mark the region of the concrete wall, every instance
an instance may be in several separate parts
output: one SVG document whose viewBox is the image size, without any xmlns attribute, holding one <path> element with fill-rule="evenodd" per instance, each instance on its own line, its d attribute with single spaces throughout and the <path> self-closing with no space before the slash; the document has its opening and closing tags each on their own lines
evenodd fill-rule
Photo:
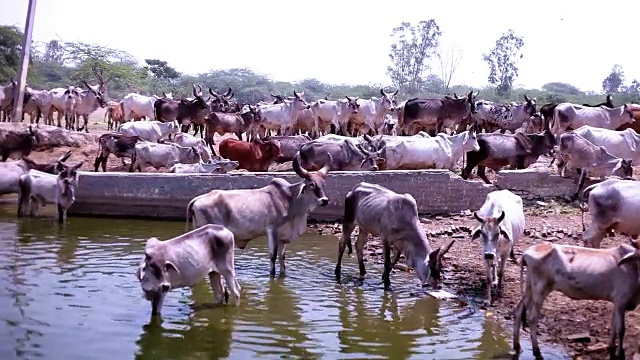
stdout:
<svg viewBox="0 0 640 360">
<path fill-rule="evenodd" d="M 263 187 L 274 177 L 279 177 L 294 183 L 300 179 L 293 172 L 218 174 L 120 173 L 99 173 L 81 172 L 75 203 L 69 211 L 74 215 L 101 216 L 147 217 L 173 219 L 184 219 L 187 204 L 194 197 L 214 189 L 246 189 Z M 497 188 L 477 181 L 466 181 L 451 172 L 443 170 L 422 170 L 418 171 L 342 172 L 329 173 L 325 189 L 330 200 L 328 207 L 318 207 L 310 217 L 314 219 L 332 221 L 342 217 L 344 197 L 359 182 L 363 181 L 380 184 L 397 192 L 412 194 L 417 201 L 420 213 L 457 213 L 466 209 L 478 209 L 483 203 L 487 193 Z M 520 194 L 540 198 L 570 195 L 575 188 L 574 181 L 543 172 L 527 170 L 523 171 L 501 171 L 496 182 L 499 187 L 514 189 Z"/>
</svg>

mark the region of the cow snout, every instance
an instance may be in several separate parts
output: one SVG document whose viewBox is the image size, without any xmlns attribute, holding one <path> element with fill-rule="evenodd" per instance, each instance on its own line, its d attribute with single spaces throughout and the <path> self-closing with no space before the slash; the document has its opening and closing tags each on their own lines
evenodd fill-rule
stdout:
<svg viewBox="0 0 640 360">
<path fill-rule="evenodd" d="M 321 206 L 325 206 L 327 205 L 329 201 L 328 198 L 324 197 L 319 199 L 319 202 Z"/>
<path fill-rule="evenodd" d="M 353 112 L 352 110 L 353 114 L 357 114 L 358 112 L 358 110 L 353 110 Z"/>
<path fill-rule="evenodd" d="M 376 165 L 374 165 L 371 170 L 374 171 L 378 171 L 379 169 L 380 168 Z"/>
<path fill-rule="evenodd" d="M 495 259 L 495 255 L 492 253 L 485 253 L 484 256 L 485 260 L 493 260 Z"/>
<path fill-rule="evenodd" d="M 170 289 L 170 285 L 166 283 L 163 283 L 161 286 L 161 291 L 164 292 L 168 292 Z"/>
</svg>

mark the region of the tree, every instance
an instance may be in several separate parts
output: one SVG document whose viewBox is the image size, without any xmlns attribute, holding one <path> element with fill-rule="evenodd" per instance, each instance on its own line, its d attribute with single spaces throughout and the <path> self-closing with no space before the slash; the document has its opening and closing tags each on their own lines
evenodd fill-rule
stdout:
<svg viewBox="0 0 640 360">
<path fill-rule="evenodd" d="M 22 40 L 23 34 L 21 30 L 14 26 L 1 25 L 0 28 L 0 82 L 4 83 L 11 78 L 15 78 L 17 75 L 17 69 L 19 65 L 21 56 Z"/>
<path fill-rule="evenodd" d="M 462 57 L 462 53 L 461 49 L 456 46 L 451 47 L 446 49 L 440 49 L 436 55 L 439 64 L 440 72 L 440 78 L 443 84 L 443 88 L 442 91 L 444 94 L 448 93 L 451 82 L 454 75 L 459 65 L 460 61 Z"/>
<path fill-rule="evenodd" d="M 152 76 L 158 79 L 162 79 L 169 82 L 169 81 L 177 79 L 180 77 L 180 73 L 172 67 L 168 66 L 168 62 L 156 59 L 145 59 L 147 66 L 143 67 L 152 74 Z"/>
<path fill-rule="evenodd" d="M 521 49 L 524 45 L 524 41 L 522 37 L 515 34 L 514 30 L 510 29 L 497 40 L 493 49 L 487 54 L 483 54 L 483 60 L 489 65 L 489 71 L 488 82 L 496 87 L 497 94 L 503 96 L 508 95 L 513 87 L 513 84 L 518 75 L 517 61 L 523 57 Z"/>
<path fill-rule="evenodd" d="M 391 35 L 395 42 L 391 46 L 389 57 L 392 63 L 387 69 L 387 73 L 396 87 L 402 91 L 411 94 L 416 94 L 421 87 L 424 72 L 429 69 L 428 60 L 433 56 L 439 45 L 439 39 L 442 33 L 434 18 L 427 21 L 420 21 L 416 27 L 408 22 L 404 22 L 392 30 Z"/>
<path fill-rule="evenodd" d="M 610 74 L 603 80 L 602 85 L 602 89 L 604 94 L 617 93 L 621 91 L 625 78 L 624 73 L 620 65 L 617 64 L 613 66 Z"/>
<path fill-rule="evenodd" d="M 69 55 L 70 59 L 74 62 L 75 70 L 72 79 L 88 81 L 95 79 L 102 88 L 112 80 L 117 80 L 128 85 L 137 85 L 145 76 L 144 72 L 138 70 L 136 60 L 129 54 L 123 51 L 112 49 L 107 47 L 79 42 L 75 43 L 65 43 L 65 48 Z"/>
<path fill-rule="evenodd" d="M 546 92 L 556 93 L 561 94 L 577 95 L 581 93 L 581 90 L 571 84 L 559 82 L 551 82 L 543 85 L 541 89 Z"/>
<path fill-rule="evenodd" d="M 63 65 L 67 59 L 66 51 L 63 44 L 58 41 L 54 39 L 50 41 L 46 44 L 44 49 L 44 53 L 42 57 L 42 61 L 47 62 L 55 63 Z"/>
</svg>

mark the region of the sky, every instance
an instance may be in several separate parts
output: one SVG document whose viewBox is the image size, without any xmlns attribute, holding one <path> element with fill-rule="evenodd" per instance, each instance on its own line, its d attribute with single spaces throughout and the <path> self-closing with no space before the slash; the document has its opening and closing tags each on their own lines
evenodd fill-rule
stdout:
<svg viewBox="0 0 640 360">
<path fill-rule="evenodd" d="M 487 85 L 488 68 L 481 58 L 507 29 L 512 29 L 524 38 L 523 57 L 518 63 L 519 73 L 516 86 L 539 88 L 547 82 L 566 82 L 585 90 L 601 92 L 602 82 L 615 63 L 621 65 L 628 81 L 640 77 L 640 63 L 634 41 L 638 28 L 633 16 L 640 10 L 640 2 L 612 0 L 603 5 L 584 6 L 584 2 L 565 0 L 525 2 L 503 0 L 467 1 L 383 1 L 342 0 L 302 1 L 281 0 L 277 1 L 145 0 L 39 0 L 36 9 L 33 40 L 46 41 L 53 39 L 94 43 L 124 50 L 139 59 L 154 58 L 166 61 L 180 72 L 191 74 L 204 73 L 210 70 L 245 67 L 276 80 L 296 81 L 312 77 L 331 84 L 391 84 L 386 72 L 392 29 L 404 21 L 416 24 L 421 20 L 435 19 L 442 31 L 441 46 L 445 51 L 455 47 L 461 49 L 462 57 L 451 84 Z M 0 0 L 0 24 L 24 27 L 29 0 Z M 433 72 L 440 73 L 434 61 Z"/>
</svg>

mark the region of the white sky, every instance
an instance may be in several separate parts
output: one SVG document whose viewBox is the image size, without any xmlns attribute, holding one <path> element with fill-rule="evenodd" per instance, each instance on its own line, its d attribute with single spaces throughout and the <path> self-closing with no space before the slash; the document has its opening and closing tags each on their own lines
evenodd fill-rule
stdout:
<svg viewBox="0 0 640 360">
<path fill-rule="evenodd" d="M 312 78 L 335 84 L 389 83 L 386 71 L 392 28 L 404 21 L 416 22 L 434 18 L 443 32 L 442 44 L 445 48 L 455 45 L 463 50 L 463 58 L 453 80 L 454 84 L 486 85 L 488 70 L 481 53 L 490 51 L 499 36 L 510 27 L 525 39 L 524 58 L 519 61 L 520 74 L 515 84 L 527 87 L 538 87 L 553 81 L 567 82 L 585 90 L 600 91 L 602 81 L 615 63 L 622 66 L 628 81 L 640 75 L 640 63 L 634 39 L 639 29 L 634 17 L 640 9 L 640 1 L 612 1 L 588 4 L 578 1 L 543 0 L 528 2 L 502 0 L 470 1 L 422 1 L 400 0 L 375 2 L 356 0 L 293 1 L 289 0 L 270 1 L 154 0 L 40 0 L 37 5 L 33 39 L 43 41 L 58 37 L 66 41 L 80 41 L 105 45 L 126 51 L 139 59 L 154 58 L 164 60 L 181 72 L 192 74 L 233 67 L 246 67 L 277 80 L 290 81 Z M 28 0 L 0 0 L 0 24 L 24 26 Z"/>
</svg>

